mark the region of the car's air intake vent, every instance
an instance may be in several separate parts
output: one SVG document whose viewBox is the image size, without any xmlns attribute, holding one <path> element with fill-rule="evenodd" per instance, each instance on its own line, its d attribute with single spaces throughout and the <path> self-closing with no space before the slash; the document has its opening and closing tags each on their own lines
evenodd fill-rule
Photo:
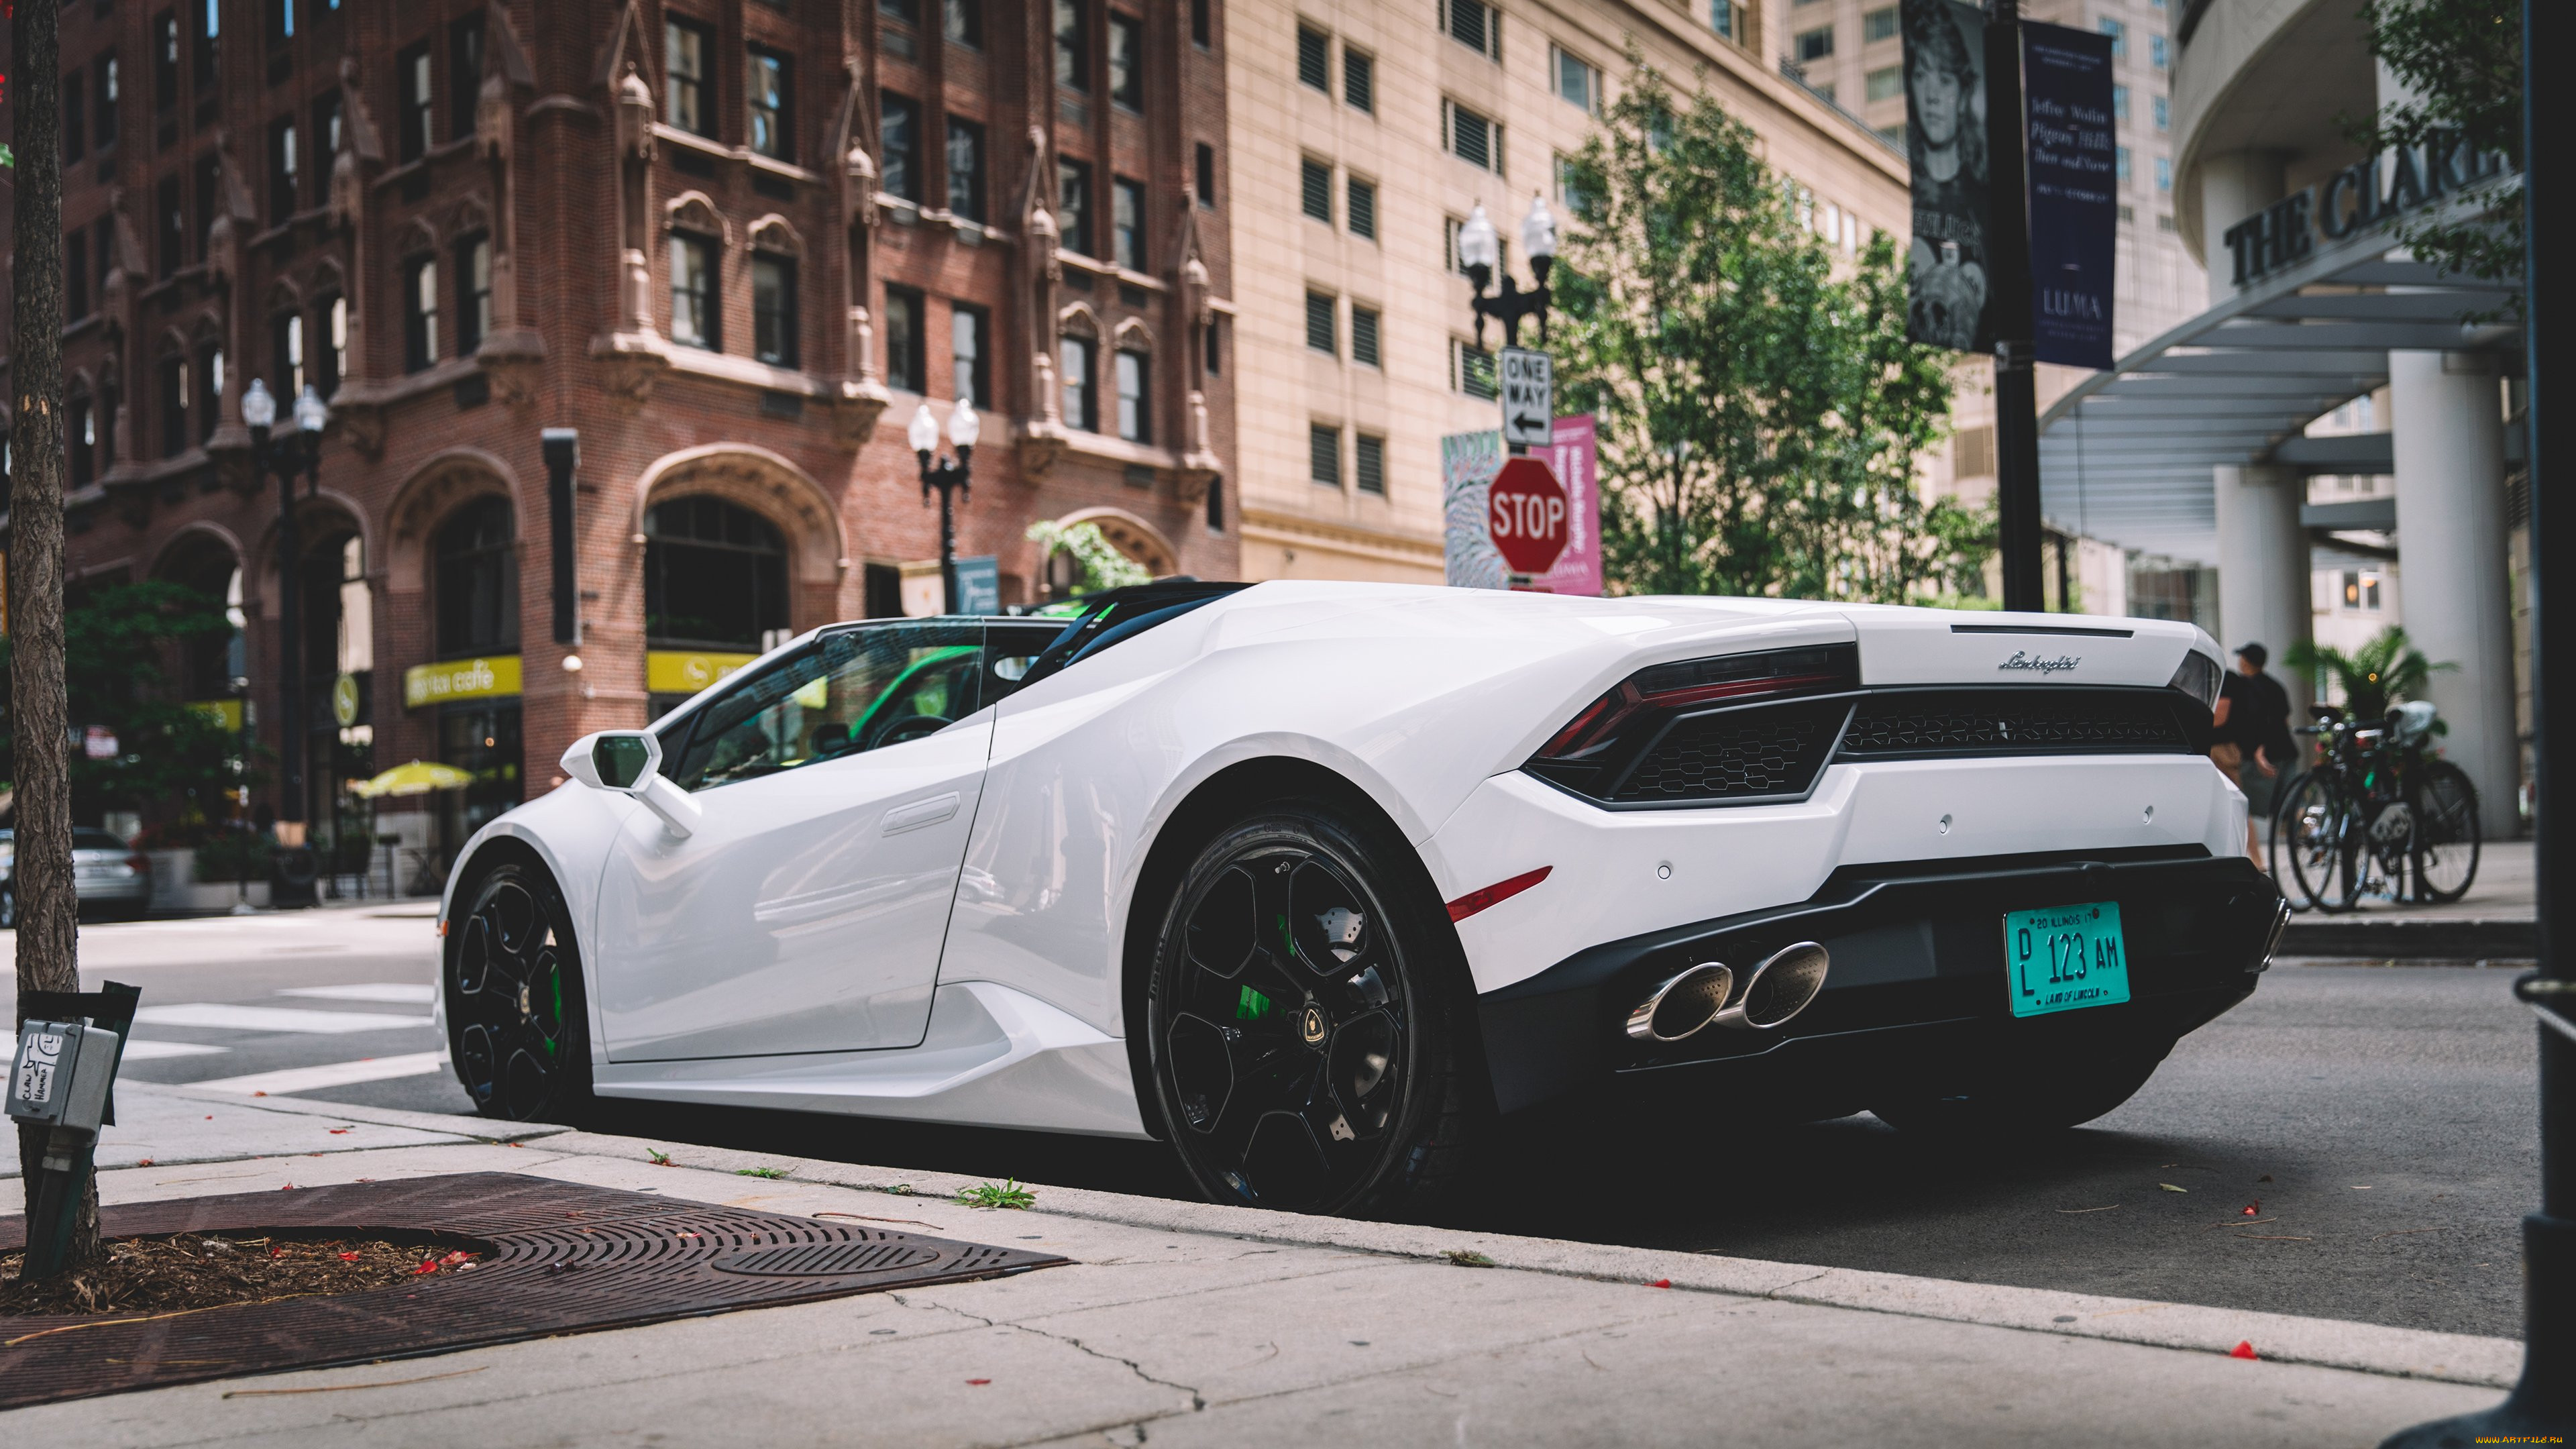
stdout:
<svg viewBox="0 0 2576 1449">
<path fill-rule="evenodd" d="M 1847 697 L 1719 710 L 1679 718 L 1654 741 L 1610 797 L 1618 803 L 1731 802 L 1804 796 L 1822 767 L 1851 706 Z"/>
<path fill-rule="evenodd" d="M 1853 760 L 1977 755 L 2093 753 L 2193 753 L 2199 748 L 2176 713 L 2177 692 L 2166 689 L 1985 688 L 1880 691 L 1863 697 L 1843 738 L 1838 757 Z"/>
</svg>

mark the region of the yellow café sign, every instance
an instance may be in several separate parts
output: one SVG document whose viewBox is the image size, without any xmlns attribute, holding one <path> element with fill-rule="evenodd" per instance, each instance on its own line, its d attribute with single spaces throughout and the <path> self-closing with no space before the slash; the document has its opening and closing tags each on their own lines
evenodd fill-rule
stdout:
<svg viewBox="0 0 2576 1449">
<path fill-rule="evenodd" d="M 704 653 L 673 651 L 650 651 L 647 655 L 647 690 L 659 694 L 694 694 L 747 665 L 759 656 L 746 653 Z"/>
<path fill-rule="evenodd" d="M 404 672 L 406 708 L 482 699 L 516 697 L 523 691 L 520 656 L 494 656 L 413 666 Z"/>
</svg>

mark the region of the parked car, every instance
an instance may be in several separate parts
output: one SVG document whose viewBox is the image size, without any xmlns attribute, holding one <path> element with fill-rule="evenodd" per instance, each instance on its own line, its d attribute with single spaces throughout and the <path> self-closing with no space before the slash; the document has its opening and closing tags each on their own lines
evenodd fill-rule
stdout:
<svg viewBox="0 0 2576 1449">
<path fill-rule="evenodd" d="M 72 832 L 76 895 L 83 912 L 105 919 L 127 919 L 141 916 L 148 908 L 152 893 L 150 860 L 123 838 L 107 830 L 81 827 Z M 0 929 L 15 928 L 18 911 L 13 830 L 0 829 Z"/>
</svg>

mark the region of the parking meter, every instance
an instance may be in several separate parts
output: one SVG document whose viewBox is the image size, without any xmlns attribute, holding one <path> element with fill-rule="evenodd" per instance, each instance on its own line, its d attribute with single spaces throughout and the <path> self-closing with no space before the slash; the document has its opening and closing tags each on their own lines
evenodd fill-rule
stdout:
<svg viewBox="0 0 2576 1449">
<path fill-rule="evenodd" d="M 45 1133 L 28 1223 L 24 1277 L 38 1280 L 60 1270 L 91 1179 L 99 1130 L 113 1121 L 112 1089 L 139 992 L 110 982 L 103 991 L 90 993 L 24 992 L 21 1005 L 31 1013 L 21 1024 L 6 1083 L 8 1116 L 23 1127 Z"/>
</svg>

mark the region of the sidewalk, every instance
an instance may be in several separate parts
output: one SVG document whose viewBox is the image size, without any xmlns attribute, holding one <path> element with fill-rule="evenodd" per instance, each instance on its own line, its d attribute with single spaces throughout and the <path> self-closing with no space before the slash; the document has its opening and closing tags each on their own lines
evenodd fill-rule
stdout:
<svg viewBox="0 0 2576 1449">
<path fill-rule="evenodd" d="M 0 1414 L 9 1442 L 332 1444 L 1012 1445 L 1623 1444 L 2358 1444 L 2411 1422 L 2491 1404 L 2520 1364 L 2510 1341 L 1719 1257 L 1314 1218 L 1041 1186 L 1028 1212 L 970 1210 L 947 1201 L 965 1180 L 680 1145 L 655 1166 L 643 1141 L 530 1126 L 497 1141 L 475 1120 L 124 1084 L 100 1190 L 111 1203 L 462 1171 L 509 1171 L 784 1212 L 845 1214 L 945 1236 L 1063 1253 L 1075 1264 L 1004 1280 L 882 1293 L 374 1365 L 157 1390 Z M 1482 1254 L 1494 1267 L 1456 1265 L 1451 1254 Z M 2249 1340 L 2264 1362 L 2225 1356 Z"/>
<path fill-rule="evenodd" d="M 2536 882 L 2532 841 L 2521 839 L 2484 843 L 2475 881 L 2459 901 L 2440 904 L 2374 901 L 2353 912 L 2333 915 L 2311 912 L 2295 916 L 2283 935 L 2282 956 L 2432 961 L 2529 960 L 2537 956 Z"/>
</svg>

